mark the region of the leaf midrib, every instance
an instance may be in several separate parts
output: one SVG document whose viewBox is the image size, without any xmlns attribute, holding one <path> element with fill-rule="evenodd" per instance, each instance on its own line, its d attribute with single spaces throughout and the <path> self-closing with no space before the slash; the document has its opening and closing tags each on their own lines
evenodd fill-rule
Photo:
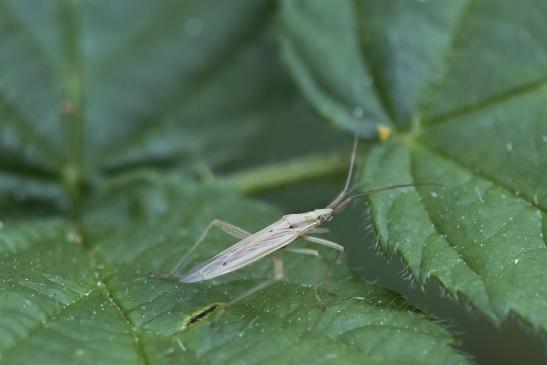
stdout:
<svg viewBox="0 0 547 365">
<path fill-rule="evenodd" d="M 96 286 L 102 289 L 111 303 L 118 311 L 120 316 L 133 336 L 135 344 L 135 353 L 142 361 L 142 365 L 149 365 L 150 363 L 146 352 L 143 343 L 141 336 L 139 332 L 139 327 L 124 310 L 119 300 L 115 294 L 115 291 L 110 288 L 109 283 L 109 279 L 102 274 L 102 268 L 110 265 L 109 263 L 101 258 L 99 254 L 97 253 L 86 244 L 88 241 L 84 231 L 81 226 L 78 226 L 75 232 L 81 239 L 81 245 L 79 245 L 88 261 L 90 266 L 96 277 Z"/>
<path fill-rule="evenodd" d="M 136 325 L 126 313 L 121 305 L 121 303 L 114 294 L 114 291 L 109 288 L 109 284 L 107 279 L 102 279 L 101 272 L 97 270 L 99 277 L 98 279 L 101 280 L 104 285 L 105 293 L 107 297 L 120 314 L 122 319 L 129 329 L 134 338 L 136 349 L 136 355 L 142 359 L 142 365 L 149 365 L 150 363 L 146 352 L 144 347 L 142 338 Z"/>
</svg>

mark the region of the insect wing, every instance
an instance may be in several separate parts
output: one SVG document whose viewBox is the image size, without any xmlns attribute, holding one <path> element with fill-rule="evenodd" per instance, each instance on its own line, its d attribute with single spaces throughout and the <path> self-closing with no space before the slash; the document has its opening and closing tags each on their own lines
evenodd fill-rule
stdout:
<svg viewBox="0 0 547 365">
<path fill-rule="evenodd" d="M 244 239 L 218 254 L 209 260 L 197 266 L 181 277 L 181 282 L 191 283 L 214 278 L 228 273 L 249 265 L 269 254 L 285 246 L 295 240 L 299 235 L 298 231 L 292 228 L 287 223 L 280 221 Z"/>
</svg>

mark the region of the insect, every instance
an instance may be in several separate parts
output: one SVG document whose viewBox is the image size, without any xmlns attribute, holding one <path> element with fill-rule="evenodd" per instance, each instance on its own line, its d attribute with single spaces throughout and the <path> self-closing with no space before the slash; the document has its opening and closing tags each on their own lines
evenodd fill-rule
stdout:
<svg viewBox="0 0 547 365">
<path fill-rule="evenodd" d="M 330 221 L 338 214 L 343 211 L 354 198 L 386 190 L 423 185 L 436 185 L 434 184 L 399 184 L 366 191 L 358 194 L 350 195 L 349 192 L 355 163 L 358 140 L 357 136 L 354 140 L 349 169 L 344 188 L 326 207 L 303 213 L 284 215 L 277 221 L 255 233 L 248 232 L 241 228 L 226 222 L 216 219 L 210 222 L 190 249 L 181 258 L 173 270 L 166 274 L 150 274 L 163 278 L 173 277 L 192 253 L 203 241 L 211 228 L 215 226 L 229 234 L 241 240 L 208 260 L 198 265 L 180 277 L 180 281 L 186 283 L 193 283 L 212 279 L 246 267 L 275 252 L 283 250 L 295 253 L 319 256 L 318 250 L 304 248 L 294 248 L 289 245 L 299 237 L 313 243 L 331 248 L 340 252 L 344 252 L 344 247 L 338 243 L 322 238 L 310 235 L 315 234 L 327 233 L 328 229 L 319 227 Z M 273 257 L 274 263 L 273 279 L 251 289 L 244 297 L 267 286 L 274 282 L 283 278 L 283 264 L 280 259 Z"/>
</svg>

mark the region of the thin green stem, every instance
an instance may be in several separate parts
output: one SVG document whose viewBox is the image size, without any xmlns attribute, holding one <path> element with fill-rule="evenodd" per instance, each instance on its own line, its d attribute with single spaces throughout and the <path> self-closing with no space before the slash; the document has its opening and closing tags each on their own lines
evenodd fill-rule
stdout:
<svg viewBox="0 0 547 365">
<path fill-rule="evenodd" d="M 251 194 L 282 187 L 294 183 L 339 173 L 347 169 L 348 159 L 347 155 L 343 155 L 338 153 L 332 153 L 328 154 L 320 154 L 256 168 L 219 179 L 226 183 L 234 186 L 242 192 Z"/>
<path fill-rule="evenodd" d="M 78 210 L 81 195 L 82 183 L 84 179 L 83 136 L 84 125 L 83 114 L 84 101 L 83 88 L 83 74 L 80 49 L 78 19 L 78 0 L 60 0 L 60 7 L 59 19 L 61 36 L 64 46 L 65 69 L 63 79 L 63 100 L 61 108 L 64 142 L 64 161 L 61 173 L 62 180 L 72 199 L 74 212 Z"/>
</svg>

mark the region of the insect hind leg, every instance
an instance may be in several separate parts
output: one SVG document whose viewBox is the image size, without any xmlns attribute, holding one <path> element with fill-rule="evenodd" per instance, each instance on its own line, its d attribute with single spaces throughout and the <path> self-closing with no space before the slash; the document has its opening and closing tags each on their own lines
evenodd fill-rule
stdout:
<svg viewBox="0 0 547 365">
<path fill-rule="evenodd" d="M 172 277 L 176 274 L 179 269 L 187 260 L 190 256 L 204 240 L 207 235 L 211 229 L 215 226 L 219 228 L 226 233 L 236 238 L 243 239 L 251 235 L 252 234 L 241 228 L 229 223 L 223 221 L 218 219 L 214 219 L 209 223 L 192 246 L 180 259 L 172 270 L 167 273 L 150 273 L 149 276 L 154 278 L 158 277 L 163 279 Z"/>
<path fill-rule="evenodd" d="M 272 257 L 273 263 L 273 274 L 271 279 L 263 282 L 255 286 L 241 294 L 223 306 L 226 308 L 250 296 L 259 291 L 264 289 L 269 286 L 284 278 L 284 266 L 282 260 L 276 257 Z"/>
<path fill-rule="evenodd" d="M 327 290 L 332 293 L 333 291 L 329 284 L 329 277 L 330 273 L 336 262 L 341 254 L 343 255 L 345 250 L 343 246 L 335 242 L 321 238 L 312 236 L 304 236 L 303 238 L 308 241 L 314 243 L 331 248 L 337 251 L 336 256 L 325 271 L 322 278 L 318 285 L 317 282 L 314 289 L 316 298 L 320 306 L 324 309 L 326 308 L 324 301 L 320 298 L 318 287 L 324 285 Z"/>
</svg>

